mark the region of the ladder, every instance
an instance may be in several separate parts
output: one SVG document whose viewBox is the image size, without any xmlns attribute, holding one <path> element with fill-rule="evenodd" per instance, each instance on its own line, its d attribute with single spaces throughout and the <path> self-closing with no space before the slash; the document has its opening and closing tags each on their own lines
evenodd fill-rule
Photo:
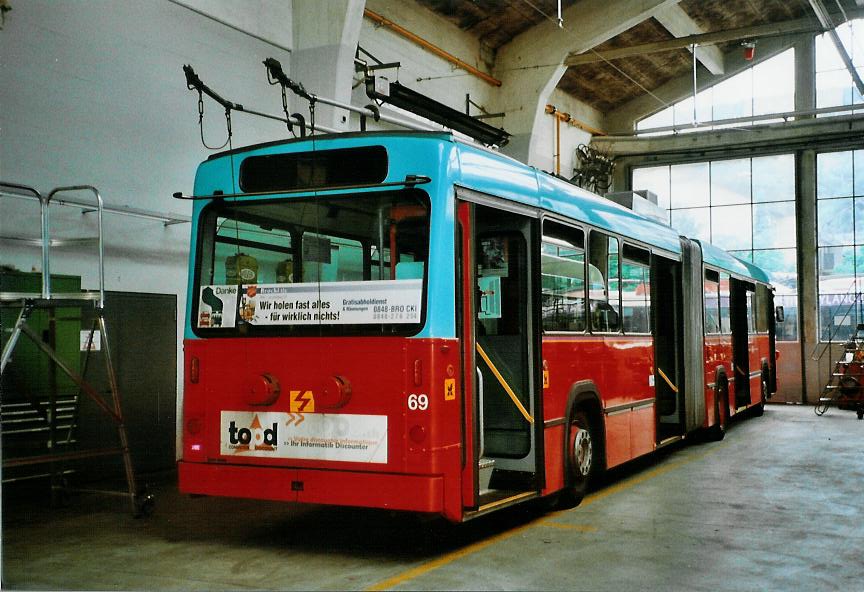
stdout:
<svg viewBox="0 0 864 592">
<path fill-rule="evenodd" d="M 854 410 L 859 420 L 864 419 L 864 323 L 858 323 L 854 333 L 845 344 L 842 358 L 835 361 L 829 381 L 824 388 L 815 409 L 816 414 L 820 416 L 825 414 L 830 407 L 834 406 L 846 410 Z"/>
</svg>

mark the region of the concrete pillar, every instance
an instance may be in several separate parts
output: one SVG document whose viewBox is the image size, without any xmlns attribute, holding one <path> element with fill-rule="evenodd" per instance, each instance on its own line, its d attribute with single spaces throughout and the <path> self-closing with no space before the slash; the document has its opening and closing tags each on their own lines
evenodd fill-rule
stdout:
<svg viewBox="0 0 864 592">
<path fill-rule="evenodd" d="M 802 150 L 797 156 L 796 162 L 797 172 L 797 196 L 798 270 L 799 336 L 802 348 L 802 403 L 815 402 L 822 388 L 820 381 L 827 379 L 827 376 L 819 376 L 819 363 L 811 360 L 813 353 L 819 354 L 817 275 L 817 250 L 816 173 L 816 152 L 812 150 Z M 822 360 L 822 366 L 830 364 L 830 360 Z M 832 356 L 829 351 L 826 356 Z"/>
<path fill-rule="evenodd" d="M 301 83 L 308 92 L 347 103 L 351 102 L 352 81 L 354 74 L 353 61 L 361 30 L 365 0 L 293 0 L 293 36 L 294 44 L 289 75 L 293 80 Z M 316 109 L 316 122 L 339 129 L 348 129 L 349 116 L 346 111 L 318 105 Z M 291 109 L 298 111 L 308 119 L 308 103 L 295 97 L 290 102 Z"/>
<path fill-rule="evenodd" d="M 795 55 L 795 111 L 815 109 L 816 105 L 815 60 L 815 36 L 808 35 L 800 38 L 794 45 Z M 802 118 L 812 118 L 816 116 L 805 116 Z"/>
</svg>

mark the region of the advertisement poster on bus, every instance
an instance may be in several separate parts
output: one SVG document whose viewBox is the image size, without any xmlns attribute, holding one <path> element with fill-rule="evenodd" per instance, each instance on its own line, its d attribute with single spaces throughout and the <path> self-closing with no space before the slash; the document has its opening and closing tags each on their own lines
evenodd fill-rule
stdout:
<svg viewBox="0 0 864 592">
<path fill-rule="evenodd" d="M 238 289 L 238 285 L 210 285 L 201 287 L 199 298 L 198 328 L 211 328 L 236 327 L 236 320 Z"/>
<path fill-rule="evenodd" d="M 388 458 L 387 445 L 387 416 L 341 414 L 227 411 L 221 411 L 220 452 L 223 456 L 298 459 L 385 464 Z"/>
<path fill-rule="evenodd" d="M 404 279 L 400 280 L 354 281 L 320 283 L 243 285 L 239 308 L 240 317 L 251 325 L 369 324 L 390 323 L 420 323 L 422 293 L 422 279 Z"/>
</svg>

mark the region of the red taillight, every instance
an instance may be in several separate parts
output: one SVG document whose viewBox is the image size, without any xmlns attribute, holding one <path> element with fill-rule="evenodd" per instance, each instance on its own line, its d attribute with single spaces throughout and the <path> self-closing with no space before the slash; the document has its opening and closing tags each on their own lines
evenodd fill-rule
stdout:
<svg viewBox="0 0 864 592">
<path fill-rule="evenodd" d="M 189 379 L 190 383 L 196 384 L 199 382 L 200 364 L 199 359 L 193 356 L 190 361 L 189 374 Z"/>
</svg>

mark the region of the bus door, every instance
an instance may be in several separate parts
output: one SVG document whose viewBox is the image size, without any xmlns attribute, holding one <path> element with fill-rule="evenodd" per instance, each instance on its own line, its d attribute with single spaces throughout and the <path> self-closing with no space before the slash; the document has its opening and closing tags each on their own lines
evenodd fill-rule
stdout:
<svg viewBox="0 0 864 592">
<path fill-rule="evenodd" d="M 534 273 L 539 252 L 537 220 L 527 216 L 485 205 L 461 203 L 459 211 L 463 235 L 462 263 L 463 305 L 462 333 L 465 350 L 465 377 L 472 380 L 468 403 L 466 448 L 472 446 L 466 455 L 466 469 L 473 471 L 473 495 L 463 495 L 467 506 L 482 511 L 533 495 L 543 487 L 541 439 L 543 423 L 539 395 L 542 383 L 539 379 L 539 334 L 535 296 L 539 291 Z M 469 295 L 464 288 L 470 286 L 474 293 Z"/>
<path fill-rule="evenodd" d="M 732 334 L 732 343 L 733 365 L 735 400 L 735 407 L 740 408 L 746 406 L 750 403 L 750 383 L 749 342 L 748 299 L 748 290 L 752 292 L 754 285 L 731 277 L 730 282 L 730 310 Z"/>
<path fill-rule="evenodd" d="M 682 402 L 683 370 L 683 338 L 682 315 L 681 266 L 679 262 L 653 255 L 651 269 L 652 303 L 654 303 L 654 325 L 653 329 L 655 349 L 655 389 L 657 420 L 657 443 L 660 444 L 672 438 L 680 437 L 683 433 L 683 406 Z"/>
</svg>

